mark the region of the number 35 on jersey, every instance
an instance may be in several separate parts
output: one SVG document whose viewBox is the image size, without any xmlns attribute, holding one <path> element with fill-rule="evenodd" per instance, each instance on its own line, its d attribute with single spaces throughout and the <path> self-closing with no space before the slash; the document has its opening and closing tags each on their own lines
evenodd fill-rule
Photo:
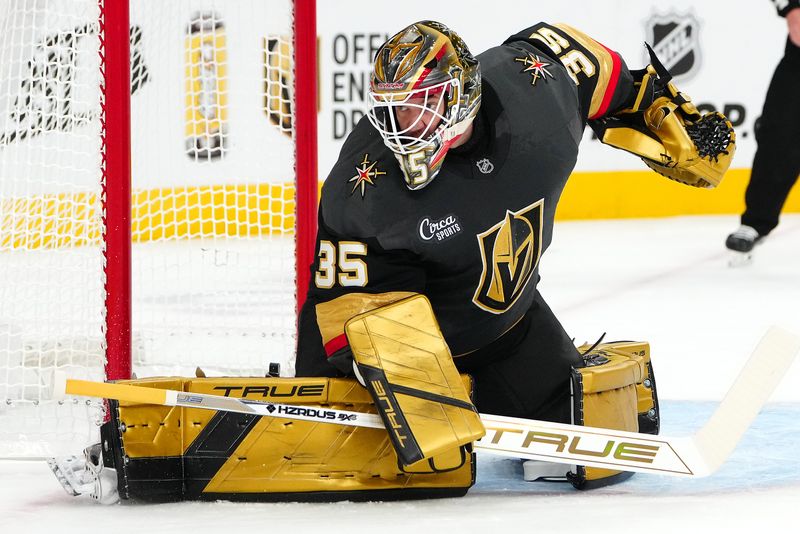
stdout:
<svg viewBox="0 0 800 534">
<path fill-rule="evenodd" d="M 367 256 L 367 244 L 356 241 L 341 241 L 336 244 L 330 241 L 322 240 L 319 246 L 319 265 L 315 275 L 315 284 L 318 288 L 325 289 L 333 288 L 337 283 L 343 287 L 364 287 L 368 282 L 368 275 L 367 266 L 362 257 Z"/>
</svg>

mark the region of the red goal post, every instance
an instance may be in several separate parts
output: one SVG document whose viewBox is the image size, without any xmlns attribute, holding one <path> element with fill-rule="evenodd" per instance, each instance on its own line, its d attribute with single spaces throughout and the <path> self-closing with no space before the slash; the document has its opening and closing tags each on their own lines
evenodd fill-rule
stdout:
<svg viewBox="0 0 800 534">
<path fill-rule="evenodd" d="M 108 379 L 122 379 L 131 377 L 130 251 L 131 245 L 130 222 L 130 81 L 129 6 L 127 1 L 105 2 L 99 29 L 105 37 L 101 44 L 105 58 L 106 102 L 103 108 L 105 116 L 105 173 L 115 177 L 114 194 L 107 194 L 105 207 L 108 219 L 116 223 L 105 228 L 107 270 L 106 325 L 107 360 L 106 373 Z M 293 128 L 295 145 L 296 227 L 304 230 L 295 234 L 296 272 L 296 300 L 298 313 L 305 299 L 309 278 L 309 267 L 313 260 L 317 196 L 317 111 L 316 0 L 293 0 L 294 14 L 293 40 L 294 48 L 294 105 Z"/>
<path fill-rule="evenodd" d="M 76 377 L 113 379 L 160 374 L 190 374 L 199 366 L 210 374 L 265 374 L 273 361 L 281 364 L 281 374 L 293 374 L 297 311 L 305 298 L 313 255 L 317 202 L 317 50 L 314 0 L 171 0 L 50 0 L 43 6 L 33 0 L 15 0 L 0 9 L 0 279 L 0 401 L 0 456 L 45 456 L 84 444 L 101 407 L 82 402 L 58 403 L 49 398 L 48 382 L 57 369 Z"/>
</svg>

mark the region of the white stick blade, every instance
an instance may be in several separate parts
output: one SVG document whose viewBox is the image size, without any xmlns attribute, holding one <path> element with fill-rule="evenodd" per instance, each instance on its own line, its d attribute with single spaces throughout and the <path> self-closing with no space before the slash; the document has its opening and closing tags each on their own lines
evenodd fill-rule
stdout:
<svg viewBox="0 0 800 534">
<path fill-rule="evenodd" d="M 600 428 L 586 427 L 539 421 L 525 420 L 493 415 L 481 414 L 481 418 L 487 430 L 487 435 L 476 443 L 477 450 L 505 456 L 538 460 L 549 462 L 676 476 L 695 476 L 692 466 L 698 462 L 690 438 L 664 438 L 654 435 Z"/>
<path fill-rule="evenodd" d="M 764 335 L 716 411 L 703 428 L 698 431 L 695 437 L 696 447 L 705 461 L 709 474 L 715 472 L 729 456 L 788 370 L 800 350 L 800 337 L 774 325 Z"/>
</svg>

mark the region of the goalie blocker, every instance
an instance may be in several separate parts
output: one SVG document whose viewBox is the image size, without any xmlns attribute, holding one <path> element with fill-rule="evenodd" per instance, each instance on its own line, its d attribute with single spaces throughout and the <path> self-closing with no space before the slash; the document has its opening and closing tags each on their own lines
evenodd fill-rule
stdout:
<svg viewBox="0 0 800 534">
<path fill-rule="evenodd" d="M 402 464 L 409 466 L 421 464 L 445 451 L 456 449 L 481 438 L 485 433 L 485 429 L 457 370 L 447 344 L 440 330 L 430 302 L 425 296 L 418 294 L 358 315 L 346 322 L 345 329 L 354 361 L 354 369 L 360 381 L 371 394 L 376 407 L 389 433 L 389 437 Z"/>
</svg>

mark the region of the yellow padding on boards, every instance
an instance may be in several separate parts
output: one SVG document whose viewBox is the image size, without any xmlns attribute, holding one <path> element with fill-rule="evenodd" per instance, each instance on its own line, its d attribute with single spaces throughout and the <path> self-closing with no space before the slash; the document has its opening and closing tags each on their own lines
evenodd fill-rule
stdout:
<svg viewBox="0 0 800 534">
<path fill-rule="evenodd" d="M 383 402 L 390 403 L 393 396 L 399 406 L 387 406 L 387 410 L 400 410 L 407 426 L 399 418 L 391 420 L 399 426 L 394 443 L 403 459 L 403 448 L 407 443 L 406 439 L 415 441 L 424 459 L 476 440 L 485 435 L 485 430 L 460 377 L 434 315 L 430 302 L 422 295 L 416 295 L 355 317 L 347 323 L 345 329 L 352 352 L 362 374 L 375 393 L 379 406 Z M 366 366 L 384 375 L 386 384 L 380 383 L 384 379 L 370 381 L 361 366 Z M 431 394 L 456 401 L 459 406 L 430 398 Z M 386 397 L 380 393 L 387 388 Z"/>
</svg>

